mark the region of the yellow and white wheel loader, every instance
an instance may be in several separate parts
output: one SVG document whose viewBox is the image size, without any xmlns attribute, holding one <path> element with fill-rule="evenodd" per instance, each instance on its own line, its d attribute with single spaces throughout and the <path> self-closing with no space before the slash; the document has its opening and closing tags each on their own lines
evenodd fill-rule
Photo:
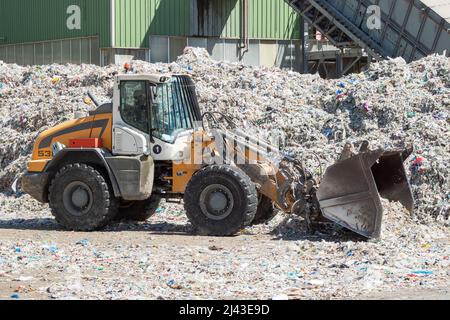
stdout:
<svg viewBox="0 0 450 320">
<path fill-rule="evenodd" d="M 40 202 L 48 203 L 57 221 L 67 229 L 85 231 L 100 229 L 116 218 L 144 220 L 154 213 L 162 197 L 173 201 L 183 199 L 187 216 L 199 234 L 221 236 L 233 235 L 245 226 L 270 220 L 279 209 L 286 213 L 300 215 L 309 221 L 324 217 L 368 238 L 379 237 L 383 210 L 379 196 L 400 202 L 411 212 L 414 204 L 403 163 L 412 151 L 370 151 L 365 142 L 356 156 L 348 145 L 336 164 L 328 168 L 322 178 L 315 177 L 301 162 L 284 154 L 270 144 L 257 138 L 236 125 L 227 115 L 211 112 L 201 114 L 192 78 L 185 75 L 147 75 L 127 74 L 116 76 L 112 103 L 100 105 L 92 98 L 98 108 L 86 117 L 68 121 L 43 132 L 36 140 L 28 171 L 22 178 L 22 189 Z"/>
</svg>

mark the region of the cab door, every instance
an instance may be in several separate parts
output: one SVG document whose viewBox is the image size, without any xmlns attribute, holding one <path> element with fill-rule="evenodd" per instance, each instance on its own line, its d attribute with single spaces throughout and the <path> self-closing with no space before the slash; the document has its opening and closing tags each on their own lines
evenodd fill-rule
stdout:
<svg viewBox="0 0 450 320">
<path fill-rule="evenodd" d="M 113 155 L 134 155 L 149 154 L 149 141 L 150 119 L 149 109 L 150 107 L 150 95 L 148 81 L 144 80 L 121 80 L 115 89 L 114 100 L 114 105 L 117 106 L 114 110 L 113 141 Z"/>
</svg>

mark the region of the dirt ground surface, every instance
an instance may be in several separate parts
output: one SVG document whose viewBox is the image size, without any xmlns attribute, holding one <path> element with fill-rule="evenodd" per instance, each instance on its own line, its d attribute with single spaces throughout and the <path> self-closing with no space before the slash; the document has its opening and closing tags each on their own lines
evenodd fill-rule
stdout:
<svg viewBox="0 0 450 320">
<path fill-rule="evenodd" d="M 89 237 L 92 246 L 113 249 L 128 244 L 135 249 L 140 249 L 144 255 L 150 252 L 155 258 L 153 268 L 167 271 L 167 275 L 162 274 L 152 276 L 139 271 L 141 262 L 132 256 L 125 256 L 119 261 L 110 261 L 88 266 L 81 271 L 80 280 L 93 290 L 87 298 L 114 298 L 114 293 L 108 287 L 108 283 L 117 288 L 117 293 L 122 298 L 146 298 L 150 299 L 177 298 L 186 298 L 190 297 L 207 299 L 212 297 L 207 293 L 215 287 L 220 287 L 222 282 L 227 282 L 227 279 L 211 270 L 204 270 L 211 275 L 208 281 L 198 283 L 194 280 L 182 279 L 188 283 L 188 288 L 172 289 L 176 295 L 164 294 L 168 286 L 160 279 L 167 277 L 173 267 L 179 273 L 185 264 L 191 265 L 196 259 L 224 260 L 220 253 L 211 249 L 214 245 L 225 252 L 238 250 L 241 255 L 247 258 L 251 256 L 258 260 L 251 252 L 268 250 L 273 257 L 290 247 L 289 243 L 272 239 L 269 235 L 240 236 L 229 238 L 200 237 L 186 234 L 179 234 L 172 232 L 157 232 L 151 230 L 138 229 L 131 231 L 119 231 L 86 233 L 40 230 L 1 230 L 2 241 L 16 241 L 20 239 L 36 243 L 53 242 L 64 248 L 69 248 L 81 238 Z M 27 281 L 20 299 L 48 299 L 53 297 L 52 292 L 58 297 L 56 288 L 54 292 L 49 288 L 60 286 L 76 287 L 77 277 L 67 272 L 57 257 L 53 257 L 42 267 L 23 268 L 22 277 L 31 276 L 32 280 Z M 362 293 L 357 299 L 450 299 L 450 287 L 441 288 L 405 289 L 392 289 L 388 291 Z M 238 290 L 215 298 L 232 299 L 270 299 L 272 294 L 269 289 L 271 286 L 269 277 L 258 275 L 260 282 L 268 281 L 266 291 L 251 293 L 246 291 L 247 283 L 240 283 L 242 291 Z M 3 275 L 0 279 L 0 298 L 7 300 L 24 282 L 15 281 L 10 277 Z M 120 294 L 123 289 L 132 286 L 152 286 L 153 293 L 141 296 L 128 296 Z M 313 287 L 297 291 L 291 287 L 290 299 L 309 299 L 308 291 L 317 291 L 322 289 Z M 334 293 L 324 298 L 339 299 L 351 298 Z M 169 255 L 174 247 L 180 249 L 179 255 Z M 123 265 L 132 266 L 137 272 L 120 267 Z M 295 265 L 299 260 L 290 258 L 288 264 Z M 78 296 L 74 295 L 60 298 L 75 298 Z M 231 276 L 235 271 L 229 269 Z M 96 265 L 107 266 L 101 268 Z"/>
<path fill-rule="evenodd" d="M 414 225 L 414 230 L 403 225 L 403 233 L 392 237 L 394 230 L 384 230 L 384 239 L 366 241 L 355 237 L 334 225 L 326 226 L 313 233 L 307 231 L 301 218 L 291 218 L 281 215 L 267 225 L 246 228 L 238 236 L 222 238 L 197 236 L 184 216 L 182 206 L 163 203 L 155 216 L 145 223 L 117 222 L 100 232 L 83 233 L 63 231 L 52 218 L 47 206 L 38 204 L 26 196 L 18 199 L 0 196 L 0 299 L 450 299 L 449 245 L 448 228 Z M 427 238 L 429 233 L 435 234 L 432 238 Z M 386 224 L 393 226 L 388 218 Z"/>
</svg>

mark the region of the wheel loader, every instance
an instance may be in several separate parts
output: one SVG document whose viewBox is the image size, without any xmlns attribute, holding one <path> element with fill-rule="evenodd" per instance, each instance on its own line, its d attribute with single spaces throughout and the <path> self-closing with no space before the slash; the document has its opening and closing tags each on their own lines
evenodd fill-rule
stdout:
<svg viewBox="0 0 450 320">
<path fill-rule="evenodd" d="M 354 153 L 351 146 L 347 145 L 337 162 L 326 170 L 322 177 L 317 177 L 297 159 L 282 152 L 266 141 L 259 139 L 234 123 L 232 117 L 216 112 L 201 113 L 193 80 L 188 75 L 160 75 L 125 74 L 115 76 L 112 103 L 100 104 L 90 95 L 96 107 L 88 116 L 68 121 L 42 132 L 35 142 L 32 158 L 22 179 L 22 189 L 40 202 L 48 203 L 55 218 L 64 227 L 70 230 L 87 231 L 100 229 L 115 219 L 146 220 L 154 213 L 161 200 L 184 202 L 186 215 L 199 234 L 217 236 L 233 235 L 246 226 L 269 221 L 278 211 L 301 216 L 310 223 L 325 218 L 367 238 L 379 238 L 383 209 L 380 197 L 401 202 L 409 211 L 413 210 L 414 202 L 403 164 L 412 151 L 370 150 L 367 143 L 363 143 L 358 154 Z"/>
</svg>

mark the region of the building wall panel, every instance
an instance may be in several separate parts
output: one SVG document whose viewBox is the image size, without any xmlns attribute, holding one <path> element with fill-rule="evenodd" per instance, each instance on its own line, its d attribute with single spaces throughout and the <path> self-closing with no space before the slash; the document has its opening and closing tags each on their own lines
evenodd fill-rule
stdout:
<svg viewBox="0 0 450 320">
<path fill-rule="evenodd" d="M 4 40 L 0 40 L 0 45 L 31 42 L 83 37 L 98 36 L 101 42 L 101 46 L 106 47 L 110 46 L 110 0 L 13 0 L 0 0 L 0 39 L 4 37 Z M 67 8 L 72 5 L 76 5 L 80 7 L 81 29 L 71 30 L 67 27 L 67 20 L 70 16 L 67 12 Z"/>
<path fill-rule="evenodd" d="M 0 45 L 31 43 L 79 38 L 98 37 L 100 48 L 149 48 L 150 36 L 190 37 L 236 39 L 241 37 L 241 28 L 242 14 L 241 10 L 242 0 L 13 0 L 0 0 Z M 299 17 L 283 0 L 249 0 L 249 38 L 254 39 L 273 39 L 286 40 L 299 38 Z M 78 5 L 81 10 L 81 30 L 69 30 L 66 24 L 68 16 L 67 9 L 71 5 Z M 65 62 L 68 57 L 61 57 Z M 112 26 L 111 15 L 114 21 Z M 81 57 L 84 62 L 86 57 Z"/>
<path fill-rule="evenodd" d="M 29 43 L 0 46 L 0 60 L 9 63 L 16 63 L 20 65 L 39 65 L 57 63 L 61 64 L 68 63 L 78 64 L 82 63 L 93 64 L 100 64 L 100 50 L 98 37 L 92 37 L 90 38 L 74 38 L 63 40 L 55 40 L 43 42 Z"/>
<path fill-rule="evenodd" d="M 241 38 L 242 0 L 115 0 L 115 46 L 121 48 L 148 48 L 150 36 L 204 37 L 216 37 L 234 39 Z M 298 39 L 300 32 L 299 16 L 283 1 L 269 0 L 249 0 L 249 36 L 253 39 Z"/>
<path fill-rule="evenodd" d="M 178 36 L 188 36 L 190 33 L 190 24 L 191 4 L 190 0 L 115 0 L 115 47 L 142 48 L 148 48 L 149 44 L 149 37 L 152 35 Z"/>
<path fill-rule="evenodd" d="M 285 1 L 267 0 L 248 0 L 249 8 L 249 37 L 253 39 L 298 39 L 300 34 L 300 18 Z M 192 5 L 194 9 L 192 34 L 195 36 L 200 36 L 230 38 L 240 38 L 242 26 L 242 8 L 243 0 L 192 0 Z"/>
<path fill-rule="evenodd" d="M 294 39 L 300 39 L 300 18 L 290 7 L 285 1 L 261 0 L 249 0 L 249 37 L 255 39 L 281 39 L 285 40 Z"/>
</svg>

